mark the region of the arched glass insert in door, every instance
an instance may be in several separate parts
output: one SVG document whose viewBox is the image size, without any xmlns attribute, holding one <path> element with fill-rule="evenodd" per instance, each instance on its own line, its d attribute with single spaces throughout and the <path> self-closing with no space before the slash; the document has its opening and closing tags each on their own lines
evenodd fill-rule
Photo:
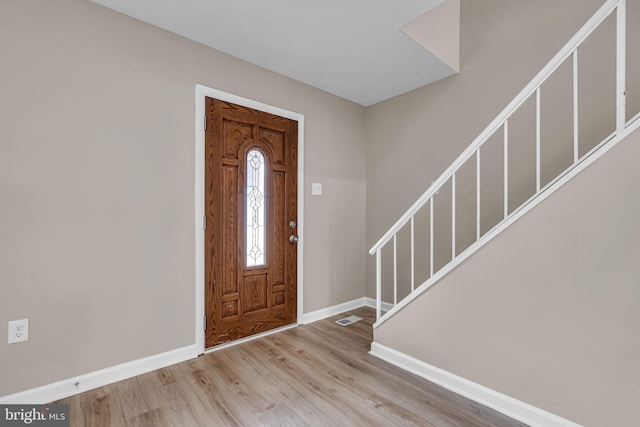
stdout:
<svg viewBox="0 0 640 427">
<path fill-rule="evenodd" d="M 266 254 L 265 233 L 266 214 L 265 207 L 266 203 L 265 158 L 263 154 L 257 149 L 252 149 L 248 152 L 246 162 L 247 168 L 245 205 L 246 209 L 246 263 L 247 267 L 252 267 L 265 265 Z"/>
</svg>

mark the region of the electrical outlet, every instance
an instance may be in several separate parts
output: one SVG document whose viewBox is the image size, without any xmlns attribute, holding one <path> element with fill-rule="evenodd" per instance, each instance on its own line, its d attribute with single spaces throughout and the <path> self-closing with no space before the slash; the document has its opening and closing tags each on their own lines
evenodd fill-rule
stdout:
<svg viewBox="0 0 640 427">
<path fill-rule="evenodd" d="M 28 341 L 29 335 L 29 318 L 19 320 L 9 321 L 8 328 L 8 342 L 9 344 L 21 342 Z"/>
</svg>

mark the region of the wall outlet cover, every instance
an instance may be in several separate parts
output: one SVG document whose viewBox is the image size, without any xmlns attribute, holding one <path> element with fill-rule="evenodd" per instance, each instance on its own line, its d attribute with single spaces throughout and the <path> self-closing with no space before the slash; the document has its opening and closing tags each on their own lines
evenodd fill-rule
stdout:
<svg viewBox="0 0 640 427">
<path fill-rule="evenodd" d="M 8 326 L 8 342 L 9 344 L 21 342 L 28 341 L 29 337 L 29 318 L 24 319 L 9 321 Z"/>
</svg>

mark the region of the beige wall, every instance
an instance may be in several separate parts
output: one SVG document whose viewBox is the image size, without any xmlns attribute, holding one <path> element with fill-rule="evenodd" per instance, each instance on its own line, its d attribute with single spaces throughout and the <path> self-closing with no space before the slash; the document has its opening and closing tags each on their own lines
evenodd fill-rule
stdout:
<svg viewBox="0 0 640 427">
<path fill-rule="evenodd" d="M 304 311 L 308 312 L 364 296 L 365 232 L 365 153 L 364 108 L 82 0 L 3 0 L 0 4 L 0 312 L 0 323 L 6 332 L 7 321 L 27 317 L 31 320 L 30 342 L 7 346 L 5 334 L 0 341 L 0 396 L 194 343 L 194 289 L 195 277 L 194 196 L 195 84 L 202 84 L 305 115 L 305 290 Z M 309 190 L 312 181 L 324 183 L 324 196 L 312 197 Z"/>
<path fill-rule="evenodd" d="M 460 0 L 445 0 L 440 4 L 424 13 L 408 23 L 401 27 L 401 31 L 410 37 L 446 64 L 455 71 L 459 73 L 460 57 Z"/>
<path fill-rule="evenodd" d="M 640 234 L 640 200 L 637 196 L 640 177 L 637 161 L 640 156 L 640 130 L 636 132 L 535 208 L 412 304 L 375 330 L 375 341 L 493 389 L 586 426 L 638 426 L 637 398 L 640 394 L 640 343 L 637 336 L 640 326 L 640 267 L 638 261 Z"/>
</svg>

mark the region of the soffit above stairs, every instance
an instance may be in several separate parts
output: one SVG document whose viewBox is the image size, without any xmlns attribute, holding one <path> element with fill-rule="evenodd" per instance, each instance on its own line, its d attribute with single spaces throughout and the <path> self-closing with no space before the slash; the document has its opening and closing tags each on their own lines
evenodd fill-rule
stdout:
<svg viewBox="0 0 640 427">
<path fill-rule="evenodd" d="M 319 1 L 297 0 L 251 0 L 233 1 L 211 0 L 90 0 L 96 3 L 315 87 L 363 105 L 368 106 L 452 75 L 459 69 L 457 65 L 459 38 L 459 0 L 325 0 Z"/>
</svg>

